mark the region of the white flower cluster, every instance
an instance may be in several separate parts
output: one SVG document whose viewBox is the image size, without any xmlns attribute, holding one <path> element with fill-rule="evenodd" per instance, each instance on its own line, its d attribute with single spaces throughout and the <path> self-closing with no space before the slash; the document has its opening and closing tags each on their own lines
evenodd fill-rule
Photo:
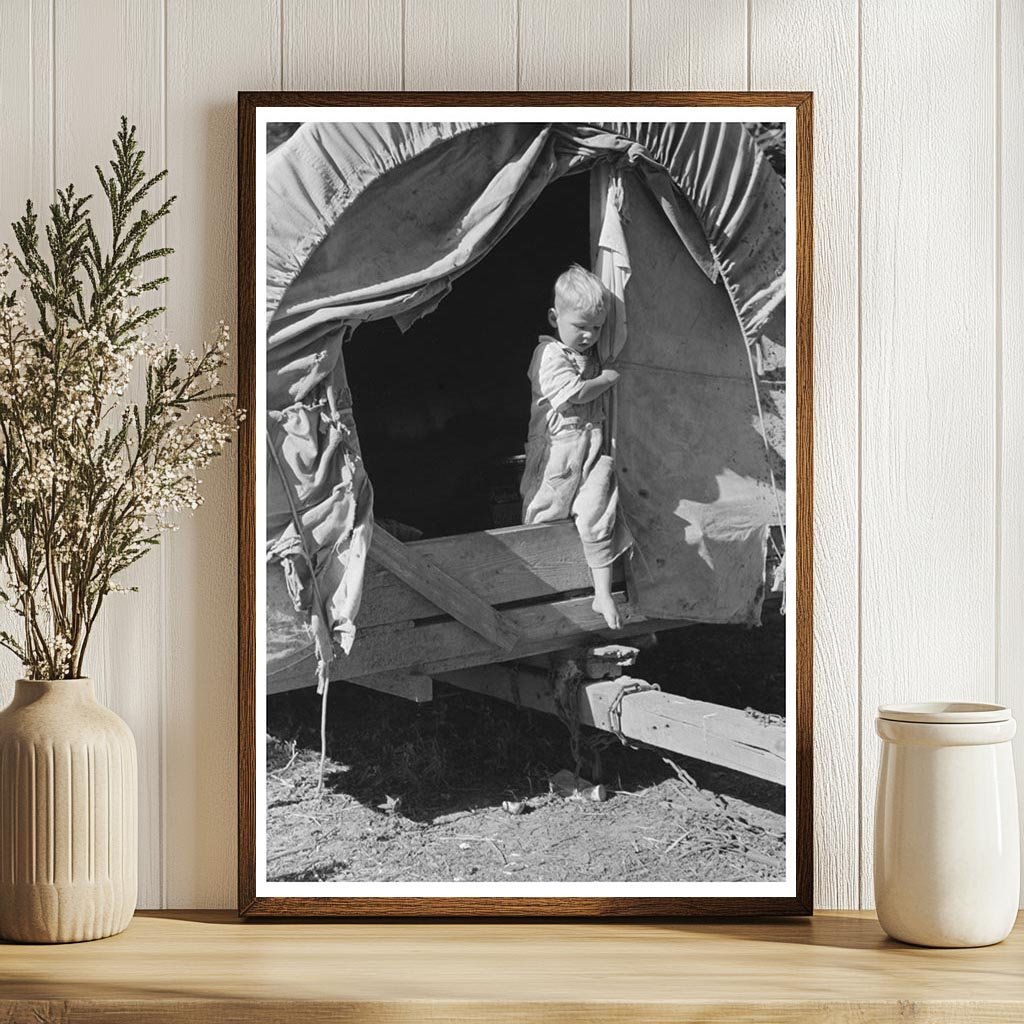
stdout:
<svg viewBox="0 0 1024 1024">
<path fill-rule="evenodd" d="M 1 596 L 23 617 L 26 630 L 24 645 L 3 633 L 0 642 L 21 654 L 33 671 L 39 667 L 37 652 L 44 651 L 51 669 L 74 663 L 103 596 L 124 590 L 113 578 L 147 551 L 160 531 L 176 528 L 172 514 L 196 509 L 201 502 L 199 472 L 223 451 L 242 418 L 232 396 L 217 392 L 229 345 L 229 328 L 222 322 L 213 341 L 183 356 L 176 345 L 148 338 L 133 300 L 141 291 L 140 279 L 113 292 L 85 324 L 68 312 L 40 327 L 29 322 L 21 289 L 9 284 L 17 266 L 9 249 L 0 247 L 0 495 L 0 558 L 7 573 Z M 34 293 L 46 283 L 29 280 Z"/>
</svg>

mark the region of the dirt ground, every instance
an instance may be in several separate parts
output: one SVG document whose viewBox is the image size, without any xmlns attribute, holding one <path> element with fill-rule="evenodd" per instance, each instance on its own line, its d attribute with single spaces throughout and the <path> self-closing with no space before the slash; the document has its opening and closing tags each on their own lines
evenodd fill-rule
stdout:
<svg viewBox="0 0 1024 1024">
<path fill-rule="evenodd" d="M 433 702 L 419 705 L 349 684 L 333 684 L 329 693 L 327 785 L 318 795 L 319 699 L 312 688 L 271 697 L 268 706 L 268 879 L 275 881 L 768 881 L 784 878 L 785 824 L 783 787 L 658 750 L 630 748 L 595 730 L 584 730 L 582 777 L 605 785 L 607 800 L 567 798 L 553 791 L 549 779 L 561 770 L 574 771 L 568 730 L 559 719 L 437 683 Z M 744 709 L 759 718 L 784 715 L 784 619 L 769 611 L 761 629 L 696 626 L 661 634 L 657 646 L 644 651 L 633 674 L 660 684 L 664 690 Z M 521 814 L 509 813 L 502 804 L 522 804 Z"/>
</svg>

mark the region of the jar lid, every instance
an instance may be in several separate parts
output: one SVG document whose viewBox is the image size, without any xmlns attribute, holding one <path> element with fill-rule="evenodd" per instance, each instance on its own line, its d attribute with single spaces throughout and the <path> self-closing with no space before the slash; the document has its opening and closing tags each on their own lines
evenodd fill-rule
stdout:
<svg viewBox="0 0 1024 1024">
<path fill-rule="evenodd" d="M 932 724 L 980 724 L 1007 721 L 1011 719 L 1011 711 L 1007 706 L 990 703 L 962 702 L 923 702 L 919 703 L 884 705 L 878 707 L 878 717 L 885 720 Z"/>
</svg>

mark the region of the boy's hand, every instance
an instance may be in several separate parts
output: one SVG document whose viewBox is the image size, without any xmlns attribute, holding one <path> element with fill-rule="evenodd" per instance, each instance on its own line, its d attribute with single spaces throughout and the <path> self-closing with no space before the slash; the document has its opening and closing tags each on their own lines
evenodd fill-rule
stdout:
<svg viewBox="0 0 1024 1024">
<path fill-rule="evenodd" d="M 620 373 L 616 370 L 607 368 L 602 371 L 601 377 L 609 386 L 613 386 L 620 380 Z"/>
</svg>

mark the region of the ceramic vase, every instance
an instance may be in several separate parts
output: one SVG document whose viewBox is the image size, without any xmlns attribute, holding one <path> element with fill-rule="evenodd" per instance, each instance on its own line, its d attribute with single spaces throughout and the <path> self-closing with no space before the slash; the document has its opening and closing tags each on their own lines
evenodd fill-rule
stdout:
<svg viewBox="0 0 1024 1024">
<path fill-rule="evenodd" d="M 1013 927 L 1019 901 L 1019 848 L 1018 811 L 1011 746 L 1016 726 L 1007 707 L 987 704 L 936 703 L 882 706 L 875 725 L 883 742 L 875 818 L 874 892 L 879 923 L 891 937 L 907 943 L 935 947 L 969 947 L 993 944 L 1005 938 Z"/>
<path fill-rule="evenodd" d="M 135 743 L 130 729 L 119 717 L 96 701 L 92 679 L 17 681 L 12 703 L 0 713 L 0 938 L 22 942 L 53 943 L 98 939 L 122 931 L 131 920 L 137 898 L 137 763 Z"/>
</svg>

